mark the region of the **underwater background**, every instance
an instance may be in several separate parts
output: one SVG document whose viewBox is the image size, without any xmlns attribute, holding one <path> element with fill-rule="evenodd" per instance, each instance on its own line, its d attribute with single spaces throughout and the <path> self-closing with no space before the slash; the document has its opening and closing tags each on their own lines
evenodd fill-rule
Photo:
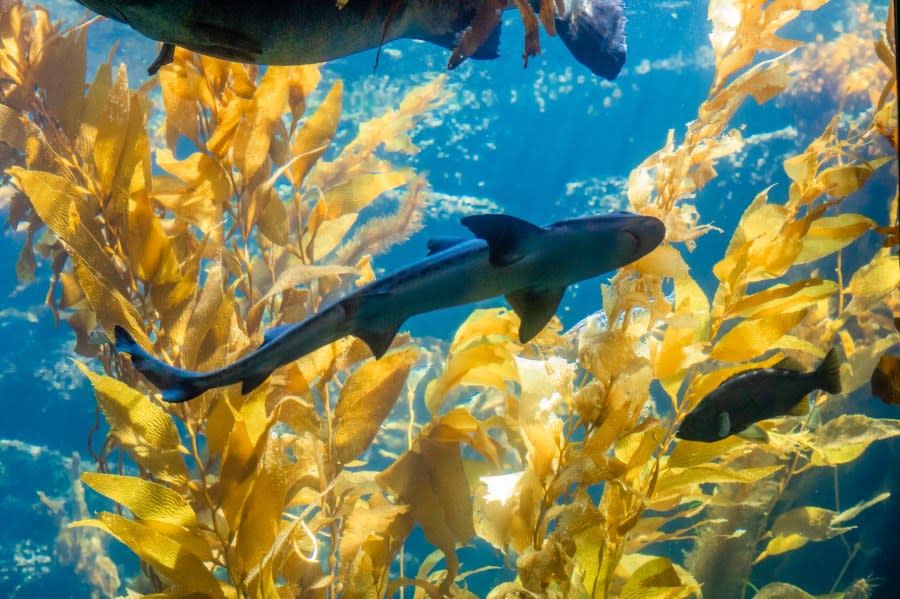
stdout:
<svg viewBox="0 0 900 599">
<path fill-rule="evenodd" d="M 518 324 L 501 299 L 417 316 L 400 328 L 411 337 L 393 357 L 394 372 L 378 371 L 363 349 L 349 345 L 311 377 L 301 364 L 247 401 L 236 391 L 210 393 L 193 405 L 159 408 L 147 384 L 112 355 L 102 334 L 128 310 L 91 294 L 76 233 L 57 230 L 35 201 L 41 171 L 64 179 L 76 167 L 48 167 L 36 150 L 9 141 L 9 110 L 2 112 L 4 185 L 0 192 L 3 213 L 0 331 L 0 518 L 0 597 L 235 596 L 362 596 L 743 597 L 900 597 L 900 404 L 877 398 L 869 382 L 882 355 L 898 355 L 897 236 L 896 86 L 875 44 L 885 33 L 888 2 L 770 2 L 766 9 L 783 12 L 778 37 L 801 42 L 751 53 L 739 74 L 771 59 L 779 70 L 735 88 L 705 109 L 730 116 L 719 131 L 688 130 L 704 103 L 736 78 L 713 82 L 719 66 L 711 32 L 760 33 L 740 26 L 756 1 L 652 2 L 627 2 L 628 60 L 614 82 L 595 77 L 542 31 L 542 53 L 521 69 L 523 25 L 515 10 L 505 13 L 499 60 L 472 61 L 446 74 L 447 51 L 421 42 L 388 43 L 374 72 L 375 51 L 345 57 L 290 79 L 307 97 L 295 106 L 298 132 L 341 80 L 340 120 L 320 165 L 311 164 L 244 201 L 287 206 L 230 246 L 212 233 L 215 223 L 249 218 L 244 208 L 185 208 L 179 193 L 229 189 L 219 175 L 177 164 L 197 150 L 175 108 L 175 70 L 213 71 L 186 51 L 159 74 L 165 93 L 145 74 L 158 46 L 127 27 L 104 19 L 86 28 L 86 85 L 109 63 L 107 90 L 134 108 L 146 98 L 146 142 L 155 156 L 153 179 L 150 237 L 206 236 L 235 252 L 231 263 L 186 242 L 133 241 L 110 265 L 133 276 L 122 288 L 162 305 L 151 289 L 177 284 L 158 273 L 186 265 L 191 255 L 236 306 L 190 346 L 200 371 L 230 361 L 280 318 L 289 323 L 355 284 L 338 270 L 290 279 L 308 291 L 254 309 L 236 274 L 293 243 L 311 248 L 303 262 L 351 266 L 365 281 L 422 258 L 428 238 L 461 233 L 460 216 L 502 211 L 542 225 L 581 214 L 623 209 L 658 215 L 670 231 L 666 252 L 609 282 L 615 273 L 571 286 L 553 323 L 529 349 L 507 336 Z M 672 425 L 701 387 L 735 364 L 776 363 L 782 352 L 815 366 L 830 345 L 838 345 L 854 390 L 843 396 L 818 395 L 813 413 L 770 420 L 768 446 L 731 437 L 705 448 L 672 438 Z M 327 191 L 363 172 L 389 173 L 349 188 L 361 196 L 352 217 L 324 232 L 276 227 L 299 210 L 304 224 L 315 222 L 315 194 L 289 199 L 306 175 Z M 78 131 L 78 115 L 41 120 L 16 90 L 64 79 L 72 49 L 30 80 L 13 82 L 4 58 L 4 103 L 36 129 Z M 385 424 L 341 445 L 331 409 L 351 380 L 364 387 L 361 419 L 369 403 Z M 713 269 L 729 256 L 749 274 L 742 293 L 760 293 L 771 284 L 796 284 L 797 295 L 774 294 L 765 315 L 740 299 L 720 299 L 722 274 Z M 179 338 L 195 334 L 197 321 L 142 306 L 158 352 L 177 358 Z M 725 314 L 758 328 L 780 330 L 755 352 L 749 337 L 715 345 L 708 323 Z M 3 2 L 3 56 L 15 54 L 14 20 L 29 14 L 29 5 Z M 88 14 L 73 1 L 42 3 L 64 32 Z M 120 222 L 100 205 L 103 242 L 136 229 L 133 205 Z M 284 147 L 254 166 L 233 150 L 226 162 L 250 181 L 249 171 L 285 165 Z M 744 214 L 767 188 L 769 204 L 798 203 L 791 213 L 761 209 L 758 223 Z M 515 476 L 504 500 L 493 498 L 481 476 Z M 322 442 L 341 454 L 341 469 L 314 461 Z M 750 229 L 769 243 L 735 258 Z M 97 165 L 83 170 L 102 188 L 116 177 Z M 244 430 L 247 464 L 234 465 L 237 429 Z M 341 152 L 381 117 L 357 148 L 358 166 Z M 367 223 L 393 219 L 394 231 L 361 235 Z M 793 242 L 799 249 L 780 266 L 766 260 Z M 604 416 L 628 412 L 628 418 L 604 433 Z M 203 513 L 200 487 L 223 514 Z M 277 277 L 262 275 L 252 284 L 266 294 Z M 114 475 L 153 482 L 154 488 L 104 478 Z M 427 497 L 407 481 L 435 480 Z M 217 453 L 204 472 L 191 459 Z M 122 521 L 149 527 L 157 544 Z M 440 513 L 440 507 L 462 501 L 463 513 Z M 173 508 L 163 515 L 147 507 L 154 499 Z M 224 488 L 245 503 L 228 509 Z M 236 336 L 236 317 L 256 323 Z M 262 499 L 275 493 L 285 500 L 275 508 Z M 292 484 L 269 482 L 273 468 Z M 143 417 L 168 431 L 157 438 Z M 251 534 L 264 540 L 244 552 Z"/>
</svg>

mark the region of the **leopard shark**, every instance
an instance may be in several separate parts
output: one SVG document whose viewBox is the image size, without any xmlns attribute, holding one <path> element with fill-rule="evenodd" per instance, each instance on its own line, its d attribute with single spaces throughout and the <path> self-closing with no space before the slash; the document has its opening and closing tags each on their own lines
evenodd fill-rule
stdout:
<svg viewBox="0 0 900 599">
<path fill-rule="evenodd" d="M 365 342 L 377 359 L 384 355 L 404 321 L 415 315 L 503 296 L 520 318 L 519 341 L 525 344 L 541 331 L 555 313 L 568 286 L 629 264 L 651 252 L 665 238 L 665 226 L 656 217 L 620 212 L 570 218 L 543 227 L 506 214 L 482 214 L 466 216 L 460 222 L 475 236 L 432 239 L 428 244 L 429 256 L 357 289 L 299 322 L 273 327 L 267 331 L 260 346 L 226 366 L 205 373 L 179 369 L 149 354 L 124 327 L 115 327 L 115 350 L 130 355 L 132 365 L 160 390 L 164 401 L 178 403 L 194 398 L 206 390 L 241 383 L 244 395 L 263 383 L 275 369 L 350 334 Z"/>
<path fill-rule="evenodd" d="M 517 4 L 512 0 L 288 0 L 256 2 L 239 0 L 76 0 L 81 4 L 102 15 L 128 25 L 149 38 L 163 42 L 163 49 L 149 69 L 151 75 L 173 58 L 175 46 L 224 59 L 260 64 L 281 65 L 313 64 L 380 47 L 385 43 L 401 38 L 421 40 L 454 50 L 447 67 L 454 68 L 467 58 L 488 59 L 499 57 L 500 13 Z M 541 2 L 554 2 L 556 31 L 573 56 L 596 74 L 608 79 L 615 79 L 625 61 L 624 7 L 621 0 L 530 0 L 531 7 L 539 11 Z"/>
</svg>

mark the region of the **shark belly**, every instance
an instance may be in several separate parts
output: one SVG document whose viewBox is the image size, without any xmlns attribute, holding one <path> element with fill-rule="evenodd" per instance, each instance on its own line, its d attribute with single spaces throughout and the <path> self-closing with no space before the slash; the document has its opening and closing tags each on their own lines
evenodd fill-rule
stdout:
<svg viewBox="0 0 900 599">
<path fill-rule="evenodd" d="M 350 2 L 340 10 L 334 2 L 315 0 L 286 0 L 279 2 L 256 3 L 245 0 L 223 0 L 211 6 L 209 2 L 197 0 L 164 0 L 159 2 L 94 0 L 81 0 L 83 4 L 102 14 L 127 23 L 136 30 L 153 39 L 224 59 L 275 65 L 309 64 L 330 60 L 377 47 L 382 43 L 403 37 L 411 25 L 407 3 L 402 3 L 391 15 L 391 5 L 379 3 L 374 9 L 369 2 Z M 388 27 L 383 29 L 390 15 Z"/>
</svg>

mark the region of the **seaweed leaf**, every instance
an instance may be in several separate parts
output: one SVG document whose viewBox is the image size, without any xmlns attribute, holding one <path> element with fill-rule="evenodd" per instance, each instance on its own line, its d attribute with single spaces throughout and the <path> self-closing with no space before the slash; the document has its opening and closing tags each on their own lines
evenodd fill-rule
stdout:
<svg viewBox="0 0 900 599">
<path fill-rule="evenodd" d="M 832 217 L 823 217 L 813 222 L 803 239 L 803 248 L 796 260 L 797 265 L 809 263 L 831 254 L 847 246 L 868 231 L 875 227 L 874 221 L 861 215 L 847 213 Z"/>
<path fill-rule="evenodd" d="M 303 181 L 310 170 L 329 147 L 335 135 L 340 118 L 343 89 L 343 82 L 338 80 L 332 86 L 325 98 L 316 110 L 306 121 L 301 129 L 295 137 L 292 146 L 292 150 L 297 159 L 289 169 L 291 180 L 297 186 Z"/>
<path fill-rule="evenodd" d="M 371 361 L 354 371 L 341 389 L 340 397 L 334 411 L 334 430 L 335 448 L 338 461 L 343 464 L 349 463 L 363 453 L 368 448 L 397 399 L 405 383 L 409 371 L 419 354 L 415 348 L 408 348 L 388 354 L 378 361 Z"/>
<path fill-rule="evenodd" d="M 93 526 L 107 532 L 125 544 L 136 554 L 174 582 L 181 594 L 202 593 L 210 597 L 225 597 L 220 584 L 201 560 L 174 541 L 146 524 L 134 521 L 106 512 L 101 512 L 96 519 L 81 520 L 71 523 L 71 527 Z"/>
<path fill-rule="evenodd" d="M 769 350 L 804 318 L 807 312 L 805 309 L 788 312 L 771 314 L 764 317 L 745 320 L 736 325 L 718 340 L 712 347 L 710 354 L 713 359 L 724 361 L 734 362 L 750 360 Z"/>
<path fill-rule="evenodd" d="M 434 441 L 426 437 L 420 437 L 416 442 L 416 446 L 402 455 L 398 460 L 376 477 L 378 484 L 387 491 L 391 492 L 403 503 L 409 506 L 409 512 L 422 528 L 428 541 L 444 553 L 447 564 L 447 575 L 442 585 L 447 588 L 458 572 L 459 562 L 454 550 L 456 543 L 466 543 L 475 534 L 472 515 L 472 502 L 462 460 L 459 443 Z"/>
<path fill-rule="evenodd" d="M 75 362 L 95 388 L 98 404 L 113 433 L 124 448 L 128 450 L 138 464 L 161 480 L 183 487 L 188 484 L 189 476 L 182 454 L 187 452 L 182 446 L 177 429 L 170 415 L 140 392 L 113 378 L 95 374 L 79 362 Z"/>
<path fill-rule="evenodd" d="M 271 141 L 287 104 L 290 87 L 289 76 L 290 68 L 273 66 L 266 70 L 257 88 L 249 105 L 242 113 L 241 118 L 235 129 L 232 145 L 235 163 L 246 181 L 251 180 L 263 164 L 269 153 Z"/>
<path fill-rule="evenodd" d="M 684 585 L 669 559 L 662 557 L 649 560 L 632 573 L 619 595 L 620 599 L 678 599 L 690 596 L 695 593 L 696 589 Z"/>
<path fill-rule="evenodd" d="M 844 414 L 826 423 L 816 430 L 810 445 L 812 449 L 811 462 L 814 466 L 836 465 L 851 462 L 856 459 L 874 442 L 900 436 L 900 420 L 876 419 L 860 414 Z"/>
<path fill-rule="evenodd" d="M 126 507 L 143 520 L 153 520 L 176 526 L 192 529 L 199 525 L 195 512 L 183 497 L 171 489 L 160 484 L 134 477 L 99 473 L 83 472 L 80 480 L 99 493 Z"/>
<path fill-rule="evenodd" d="M 458 385 L 472 385 L 487 386 L 503 389 L 507 381 L 517 381 L 518 373 L 512 354 L 504 346 L 485 341 L 480 343 L 472 343 L 458 350 L 451 350 L 444 373 L 440 377 L 428 382 L 425 393 L 426 405 L 430 413 L 436 414 L 449 391 Z"/>
<path fill-rule="evenodd" d="M 852 519 L 865 509 L 889 498 L 891 493 L 883 493 L 870 500 L 862 502 L 840 513 L 826 509 L 814 507 L 800 507 L 781 514 L 775 521 L 771 531 L 773 537 L 762 552 L 755 559 L 754 564 L 768 557 L 780 554 L 800 548 L 810 541 L 823 541 L 851 530 L 856 527 L 841 527 L 837 525 Z"/>
</svg>

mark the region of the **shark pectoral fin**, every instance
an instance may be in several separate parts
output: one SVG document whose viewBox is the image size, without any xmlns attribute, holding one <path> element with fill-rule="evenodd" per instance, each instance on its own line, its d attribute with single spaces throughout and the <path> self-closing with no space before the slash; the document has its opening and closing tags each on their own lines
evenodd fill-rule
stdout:
<svg viewBox="0 0 900 599">
<path fill-rule="evenodd" d="M 265 373 L 261 375 L 256 375 L 242 379 L 241 394 L 243 395 L 249 394 L 267 380 L 271 373 Z"/>
<path fill-rule="evenodd" d="M 756 424 L 754 424 L 736 434 L 737 436 L 749 441 L 760 442 L 765 443 L 769 441 L 769 437 L 766 431 Z"/>
<path fill-rule="evenodd" d="M 477 237 L 487 242 L 489 251 L 490 264 L 497 267 L 507 266 L 516 262 L 524 256 L 525 250 L 523 246 L 528 239 L 546 232 L 544 229 L 521 219 L 507 215 L 497 214 L 483 214 L 467 216 L 461 219 L 461 224 L 466 227 Z"/>
<path fill-rule="evenodd" d="M 370 349 L 376 359 L 380 359 L 388 350 L 402 323 L 402 321 L 394 326 L 378 329 L 363 329 L 355 331 L 354 335 L 361 339 Z"/>
<path fill-rule="evenodd" d="M 448 249 L 467 240 L 465 238 L 456 236 L 447 236 L 443 237 L 437 237 L 428 240 L 427 244 L 428 254 L 429 256 Z"/>
<path fill-rule="evenodd" d="M 731 434 L 731 428 L 730 417 L 728 412 L 721 412 L 718 417 L 718 430 L 717 430 L 719 438 L 725 438 Z"/>
<path fill-rule="evenodd" d="M 509 293 L 505 297 L 520 318 L 519 338 L 521 343 L 526 343 L 539 333 L 555 314 L 565 291 L 565 287 L 546 291 L 521 290 Z"/>
</svg>

